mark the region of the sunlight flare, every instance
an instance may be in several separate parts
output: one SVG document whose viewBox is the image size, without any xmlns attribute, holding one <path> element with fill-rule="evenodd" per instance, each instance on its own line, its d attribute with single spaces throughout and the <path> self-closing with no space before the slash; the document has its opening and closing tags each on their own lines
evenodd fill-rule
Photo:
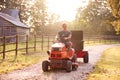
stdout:
<svg viewBox="0 0 120 80">
<path fill-rule="evenodd" d="M 49 12 L 52 12 L 59 15 L 60 16 L 60 20 L 62 20 L 71 21 L 75 19 L 76 9 L 80 7 L 84 7 L 88 5 L 89 0 L 47 0 L 47 3 L 49 4 L 47 4 Z"/>
</svg>

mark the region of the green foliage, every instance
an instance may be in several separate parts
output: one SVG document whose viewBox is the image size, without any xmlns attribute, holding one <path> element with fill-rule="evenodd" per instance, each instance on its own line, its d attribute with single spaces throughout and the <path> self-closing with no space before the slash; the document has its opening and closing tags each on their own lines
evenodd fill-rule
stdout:
<svg viewBox="0 0 120 80">
<path fill-rule="evenodd" d="M 120 0 L 107 0 L 107 2 L 113 15 L 116 19 L 112 22 L 111 23 L 114 27 L 115 30 L 117 34 L 120 34 Z"/>
<path fill-rule="evenodd" d="M 0 8 L 11 8 L 9 9 L 14 8 L 15 8 L 19 9 L 21 5 L 22 1 L 20 0 L 0 0 Z"/>
<path fill-rule="evenodd" d="M 108 4 L 111 9 L 112 13 L 114 17 L 119 18 L 120 16 L 120 0 L 107 0 Z"/>
<path fill-rule="evenodd" d="M 107 7 L 106 2 L 105 0 L 98 2 L 100 1 L 94 0 L 96 1 L 91 1 L 87 7 L 85 8 L 78 8 L 77 14 L 76 17 L 76 24 L 83 30 L 89 32 L 94 33 L 98 32 L 97 33 L 108 31 L 113 31 L 112 27 L 111 29 L 112 26 L 109 22 L 109 20 L 113 20 L 111 19 L 113 18 L 111 13 L 110 12 Z"/>
<path fill-rule="evenodd" d="M 45 0 L 35 0 L 33 5 L 31 6 L 30 11 L 30 19 L 29 23 L 34 29 L 36 33 L 36 34 L 40 34 L 42 30 L 41 31 L 41 27 L 45 27 L 46 22 L 47 18 L 47 14 L 46 7 L 47 9 Z"/>
</svg>

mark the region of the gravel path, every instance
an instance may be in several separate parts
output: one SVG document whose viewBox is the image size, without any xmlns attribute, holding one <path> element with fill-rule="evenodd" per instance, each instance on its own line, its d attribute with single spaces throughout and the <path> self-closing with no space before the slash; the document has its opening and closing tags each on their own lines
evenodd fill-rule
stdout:
<svg viewBox="0 0 120 80">
<path fill-rule="evenodd" d="M 101 54 L 104 50 L 109 48 L 112 47 L 116 46 L 120 46 L 120 45 L 102 45 L 100 46 L 91 46 L 85 47 L 85 51 L 86 49 L 89 53 L 89 63 L 82 63 L 81 59 L 77 59 L 77 60 L 79 64 L 79 66 L 77 70 L 75 71 L 71 71 L 73 72 L 68 73 L 64 70 L 56 70 L 47 72 L 43 72 L 41 68 L 41 62 L 31 66 L 27 67 L 23 69 L 14 71 L 9 73 L 0 75 L 0 80 L 82 80 L 86 78 L 87 76 L 94 68 L 95 63 L 100 59 L 101 55 Z"/>
</svg>

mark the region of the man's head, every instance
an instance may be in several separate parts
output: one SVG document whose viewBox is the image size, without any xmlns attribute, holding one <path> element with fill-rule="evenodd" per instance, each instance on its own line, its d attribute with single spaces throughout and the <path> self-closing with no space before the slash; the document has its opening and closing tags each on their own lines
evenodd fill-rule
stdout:
<svg viewBox="0 0 120 80">
<path fill-rule="evenodd" d="M 67 24 L 65 22 L 63 25 L 62 23 L 62 28 L 65 30 L 67 30 Z"/>
</svg>

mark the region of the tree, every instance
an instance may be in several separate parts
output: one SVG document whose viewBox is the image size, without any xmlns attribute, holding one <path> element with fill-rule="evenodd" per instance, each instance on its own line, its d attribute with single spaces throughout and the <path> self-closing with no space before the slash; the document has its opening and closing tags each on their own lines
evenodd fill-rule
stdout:
<svg viewBox="0 0 120 80">
<path fill-rule="evenodd" d="M 101 1 L 96 0 L 94 1 L 89 2 L 89 5 L 87 7 L 83 8 L 78 8 L 78 9 L 77 13 L 78 12 L 76 16 L 77 25 L 81 27 L 81 29 L 88 31 L 86 32 L 90 32 L 97 33 L 95 32 L 99 33 L 97 32 L 103 32 L 111 30 L 111 29 L 106 26 L 112 27 L 110 26 L 112 25 L 110 25 L 108 20 L 111 19 L 112 19 L 112 15 L 108 9 L 107 5 L 106 4 L 106 0 L 101 0 Z"/>
<path fill-rule="evenodd" d="M 34 2 L 29 10 L 30 14 L 29 20 L 30 18 L 29 24 L 33 27 L 35 32 L 37 33 L 35 34 L 39 34 L 43 31 L 41 29 L 43 26 L 44 28 L 47 20 L 47 10 L 45 9 L 47 9 L 46 5 L 46 1 L 44 0 L 34 0 Z"/>
<path fill-rule="evenodd" d="M 116 34 L 120 34 L 120 0 L 107 0 L 107 2 L 113 15 L 116 19 L 110 23 L 113 25 L 116 32 Z"/>
<path fill-rule="evenodd" d="M 49 25 L 50 23 L 50 25 L 55 23 L 59 21 L 60 16 L 54 13 L 50 13 L 50 11 L 47 18 L 48 22 Z"/>
<path fill-rule="evenodd" d="M 13 8 L 11 9 L 16 8 L 20 8 L 20 4 L 23 2 L 20 0 L 0 0 L 0 8 L 11 8 L 9 9 Z"/>
</svg>

